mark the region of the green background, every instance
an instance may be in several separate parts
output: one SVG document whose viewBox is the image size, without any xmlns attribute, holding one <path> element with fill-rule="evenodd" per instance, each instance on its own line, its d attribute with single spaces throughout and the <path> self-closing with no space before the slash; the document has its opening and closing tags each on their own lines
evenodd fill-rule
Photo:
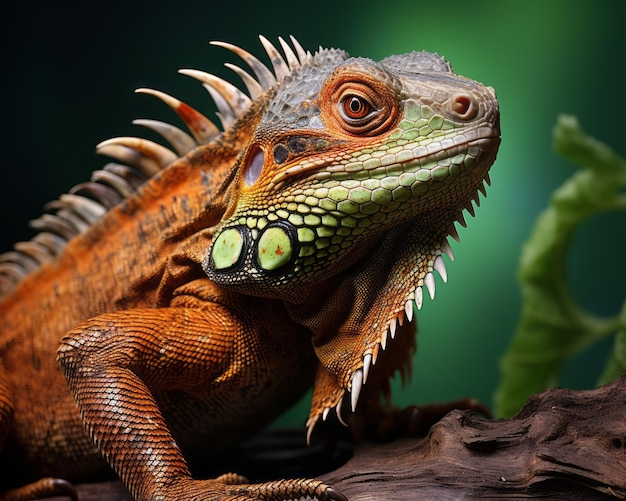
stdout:
<svg viewBox="0 0 626 501">
<path fill-rule="evenodd" d="M 180 68 L 202 69 L 238 80 L 222 67 L 223 61 L 240 62 L 223 49 L 207 45 L 208 40 L 227 40 L 260 55 L 259 33 L 275 42 L 277 36 L 295 35 L 306 48 L 338 46 L 355 55 L 379 59 L 391 54 L 425 49 L 446 56 L 456 72 L 495 87 L 501 106 L 503 143 L 491 174 L 492 186 L 468 228 L 459 230 L 462 243 L 451 242 L 457 259 L 448 265 L 449 283 L 444 286 L 438 278 L 436 301 L 427 299 L 418 317 L 420 332 L 412 382 L 405 389 L 394 383 L 394 400 L 399 403 L 438 401 L 473 395 L 489 403 L 498 380 L 498 361 L 513 333 L 520 310 L 516 268 L 522 244 L 551 193 L 572 172 L 573 166 L 555 156 L 551 148 L 551 130 L 559 112 L 578 114 L 584 128 L 625 155 L 623 122 L 626 118 L 624 74 L 624 2 L 593 1 L 383 1 L 362 0 L 357 3 L 322 0 L 303 2 L 180 2 L 23 2 L 3 7 L 1 24 L 3 121 L 0 191 L 3 217 L 0 250 L 8 250 L 13 241 L 31 236 L 25 222 L 39 215 L 43 204 L 89 176 L 90 171 L 106 162 L 93 154 L 95 144 L 112 136 L 145 133 L 129 123 L 134 118 L 176 119 L 170 111 L 153 97 L 133 95 L 134 88 L 148 86 L 169 92 L 212 115 L 212 103 L 200 85 L 175 72 Z M 603 216 L 584 226 L 575 240 L 568 266 L 573 295 L 582 305 L 599 314 L 616 314 L 623 300 L 626 271 L 623 242 L 626 218 L 623 213 Z M 593 386 L 610 345 L 610 340 L 582 354 L 564 368 L 563 384 L 580 389 Z M 309 404 L 304 402 L 290 415 L 289 422 L 302 423 Z"/>
</svg>

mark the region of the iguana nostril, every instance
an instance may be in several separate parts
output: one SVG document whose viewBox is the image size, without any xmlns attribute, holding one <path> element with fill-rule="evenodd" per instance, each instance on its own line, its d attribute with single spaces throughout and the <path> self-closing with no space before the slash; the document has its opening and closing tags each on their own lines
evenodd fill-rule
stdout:
<svg viewBox="0 0 626 501">
<path fill-rule="evenodd" d="M 470 95 L 460 94 L 453 97 L 451 101 L 451 111 L 459 118 L 465 120 L 469 120 L 473 119 L 476 115 L 478 110 L 478 106 L 474 103 L 474 100 Z"/>
</svg>

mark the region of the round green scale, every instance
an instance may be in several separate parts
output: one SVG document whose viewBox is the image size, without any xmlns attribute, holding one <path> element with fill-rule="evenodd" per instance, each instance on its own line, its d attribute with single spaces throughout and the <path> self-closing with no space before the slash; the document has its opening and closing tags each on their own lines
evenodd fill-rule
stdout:
<svg viewBox="0 0 626 501">
<path fill-rule="evenodd" d="M 293 247 L 289 234 L 282 228 L 278 226 L 273 226 L 265 230 L 258 241 L 257 250 L 257 261 L 261 268 L 268 271 L 275 270 L 287 264 L 291 259 Z"/>
<path fill-rule="evenodd" d="M 240 259 L 243 247 L 244 241 L 243 237 L 240 231 L 234 228 L 230 228 L 225 230 L 219 235 L 214 244 L 212 250 L 212 258 L 214 266 L 216 270 L 224 270 L 233 267 Z"/>
</svg>

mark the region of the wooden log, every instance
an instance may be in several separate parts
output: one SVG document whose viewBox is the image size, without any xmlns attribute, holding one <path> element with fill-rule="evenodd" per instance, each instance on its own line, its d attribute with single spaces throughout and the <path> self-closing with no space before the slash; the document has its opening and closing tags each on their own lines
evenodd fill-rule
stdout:
<svg viewBox="0 0 626 501">
<path fill-rule="evenodd" d="M 353 457 L 342 466 L 318 477 L 343 493 L 352 501 L 381 500 L 535 499 L 574 500 L 626 499 L 626 375 L 612 383 L 594 390 L 578 391 L 563 389 L 548 390 L 530 398 L 522 410 L 511 419 L 493 420 L 481 418 L 468 411 L 453 411 L 432 427 L 427 437 L 420 439 L 402 439 L 386 445 L 367 444 L 356 448 Z M 129 501 L 130 497 L 118 482 L 79 485 L 80 501 Z M 278 470 L 274 478 L 282 476 Z"/>
<path fill-rule="evenodd" d="M 432 427 L 427 437 L 421 441 L 403 440 L 384 446 L 369 446 L 358 449 L 353 459 L 335 471 L 321 477 L 354 500 L 392 499 L 396 500 L 431 499 L 513 499 L 528 498 L 582 500 L 597 499 L 626 499 L 626 375 L 611 384 L 592 391 L 549 390 L 530 398 L 524 408 L 514 418 L 494 421 L 480 418 L 467 411 L 453 411 Z"/>
</svg>

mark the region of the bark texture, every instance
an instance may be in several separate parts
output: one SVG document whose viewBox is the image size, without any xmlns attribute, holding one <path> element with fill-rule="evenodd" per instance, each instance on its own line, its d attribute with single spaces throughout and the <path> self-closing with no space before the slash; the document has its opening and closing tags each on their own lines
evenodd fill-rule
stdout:
<svg viewBox="0 0 626 501">
<path fill-rule="evenodd" d="M 512 419 L 492 420 L 480 418 L 468 411 L 452 411 L 433 427 L 425 439 L 405 439 L 384 445 L 365 445 L 356 448 L 352 458 L 330 473 L 316 474 L 323 466 L 323 454 L 317 459 L 322 465 L 312 465 L 316 475 L 342 492 L 352 501 L 389 499 L 398 500 L 544 499 L 582 500 L 626 499 L 626 375 L 612 383 L 594 390 L 576 391 L 561 389 L 548 390 L 530 398 L 522 410 Z M 121 501 L 131 499 L 118 482 L 79 485 L 81 501 Z M 254 462 L 248 462 L 245 467 L 254 468 Z"/>
</svg>

